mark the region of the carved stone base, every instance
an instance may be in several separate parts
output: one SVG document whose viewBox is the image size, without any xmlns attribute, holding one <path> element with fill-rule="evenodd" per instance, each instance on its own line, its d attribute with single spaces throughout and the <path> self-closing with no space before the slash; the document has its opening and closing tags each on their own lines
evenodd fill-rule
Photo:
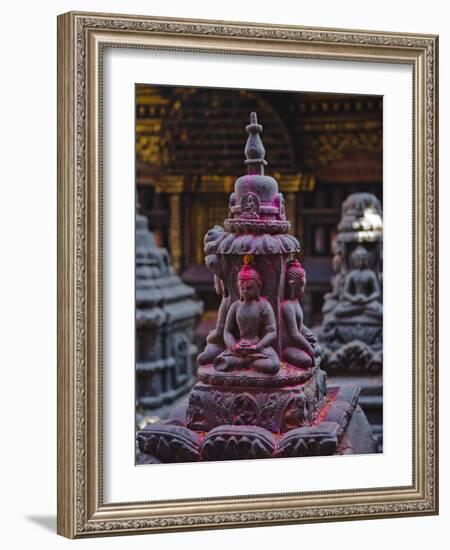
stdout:
<svg viewBox="0 0 450 550">
<path fill-rule="evenodd" d="M 186 427 L 187 422 L 178 408 L 177 417 L 167 421 L 150 424 L 138 433 L 137 438 L 139 449 L 139 463 L 203 461 L 328 455 L 357 452 L 370 453 L 376 452 L 376 444 L 372 436 L 366 418 L 358 406 L 358 420 L 352 421 L 358 401 L 359 388 L 350 386 L 329 388 L 327 397 L 318 411 L 314 421 L 307 426 L 297 427 L 283 432 L 273 432 L 261 426 L 249 425 L 223 424 L 206 431 L 197 431 Z M 353 423 L 352 433 L 348 433 L 348 428 Z"/>
<path fill-rule="evenodd" d="M 199 369 L 200 382 L 196 384 L 189 397 L 187 413 L 187 427 L 195 431 L 205 432 L 224 425 L 250 426 L 258 426 L 274 433 L 283 433 L 296 427 L 312 425 L 324 401 L 326 390 L 325 373 L 318 369 L 301 370 L 284 365 L 275 376 L 262 374 L 251 370 L 227 372 L 216 372 L 212 366 L 206 366 Z"/>
</svg>

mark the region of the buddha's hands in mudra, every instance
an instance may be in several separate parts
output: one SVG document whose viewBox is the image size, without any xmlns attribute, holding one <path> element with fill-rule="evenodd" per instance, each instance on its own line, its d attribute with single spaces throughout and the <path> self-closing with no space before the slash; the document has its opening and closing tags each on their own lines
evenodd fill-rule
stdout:
<svg viewBox="0 0 450 550">
<path fill-rule="evenodd" d="M 262 351 L 260 346 L 252 340 L 242 339 L 233 346 L 233 351 L 240 354 L 244 355 L 248 354 Z"/>
</svg>

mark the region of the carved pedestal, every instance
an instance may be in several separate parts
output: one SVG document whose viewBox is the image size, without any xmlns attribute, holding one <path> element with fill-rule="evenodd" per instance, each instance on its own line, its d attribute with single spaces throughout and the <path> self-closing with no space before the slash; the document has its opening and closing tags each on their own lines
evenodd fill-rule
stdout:
<svg viewBox="0 0 450 550">
<path fill-rule="evenodd" d="M 326 390 L 325 377 L 323 371 L 308 372 L 290 367 L 281 368 L 275 376 L 250 371 L 250 373 L 217 373 L 211 365 L 199 369 L 199 382 L 194 388 L 189 397 L 187 413 L 187 426 L 192 430 L 205 432 L 222 425 L 258 426 L 275 433 L 283 433 L 298 426 L 309 425 L 316 419 L 320 407 L 323 402 Z"/>
<path fill-rule="evenodd" d="M 259 418 L 255 413 L 258 393 L 252 394 L 239 392 L 236 388 L 224 393 L 224 404 L 227 399 L 239 406 L 239 410 L 231 408 L 229 414 L 223 413 L 230 423 L 220 423 L 208 430 L 197 431 L 186 426 L 186 421 L 174 418 L 148 426 L 139 432 L 138 437 L 139 450 L 138 462 L 142 464 L 164 462 L 186 462 L 197 461 L 315 456 L 355 453 L 372 453 L 376 451 L 376 445 L 372 436 L 365 416 L 357 406 L 359 388 L 349 386 L 340 388 L 334 387 L 330 388 L 320 407 L 314 411 L 314 419 L 296 427 L 290 427 L 297 422 L 297 407 L 289 406 L 275 413 L 274 425 L 282 428 L 273 432 L 270 421 L 263 413 Z M 268 394 L 261 393 L 263 403 Z M 192 410 L 192 403 L 186 404 L 187 408 Z M 217 417 L 213 416 L 210 421 L 214 422 Z"/>
<path fill-rule="evenodd" d="M 360 409 L 353 423 L 353 429 L 348 431 L 358 405 L 359 387 L 350 386 L 326 388 L 326 374 L 317 366 L 310 369 L 299 369 L 283 363 L 276 375 L 247 371 L 217 372 L 212 365 L 200 366 L 198 373 L 199 380 L 182 406 L 175 410 L 169 420 L 149 425 L 139 432 L 137 439 L 139 447 L 138 463 L 146 463 L 293 457 L 376 452 L 376 444 L 370 433 L 368 423 Z"/>
</svg>

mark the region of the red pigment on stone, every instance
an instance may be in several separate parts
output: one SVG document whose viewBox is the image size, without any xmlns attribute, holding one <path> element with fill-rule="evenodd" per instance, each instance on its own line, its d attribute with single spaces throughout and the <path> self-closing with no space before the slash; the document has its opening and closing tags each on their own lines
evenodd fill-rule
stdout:
<svg viewBox="0 0 450 550">
<path fill-rule="evenodd" d="M 312 424 L 313 425 L 317 425 L 323 422 L 329 410 L 333 404 L 336 398 L 338 392 L 338 388 L 332 388 L 328 390 L 325 406 L 324 406 Z"/>
</svg>

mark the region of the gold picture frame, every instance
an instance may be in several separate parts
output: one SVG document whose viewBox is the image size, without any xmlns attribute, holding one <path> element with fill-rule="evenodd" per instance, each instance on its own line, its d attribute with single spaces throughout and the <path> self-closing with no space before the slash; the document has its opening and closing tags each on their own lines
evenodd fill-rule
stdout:
<svg viewBox="0 0 450 550">
<path fill-rule="evenodd" d="M 438 503 L 437 272 L 437 200 L 438 36 L 246 23 L 71 12 L 58 16 L 58 533 L 71 538 L 94 536 L 221 528 L 437 514 Z M 102 450 L 102 183 L 101 121 L 102 51 L 105 46 L 224 54 L 228 53 L 300 58 L 407 64 L 413 68 L 413 320 L 413 482 L 411 486 L 304 493 L 164 501 L 133 503 L 103 503 Z"/>
</svg>

